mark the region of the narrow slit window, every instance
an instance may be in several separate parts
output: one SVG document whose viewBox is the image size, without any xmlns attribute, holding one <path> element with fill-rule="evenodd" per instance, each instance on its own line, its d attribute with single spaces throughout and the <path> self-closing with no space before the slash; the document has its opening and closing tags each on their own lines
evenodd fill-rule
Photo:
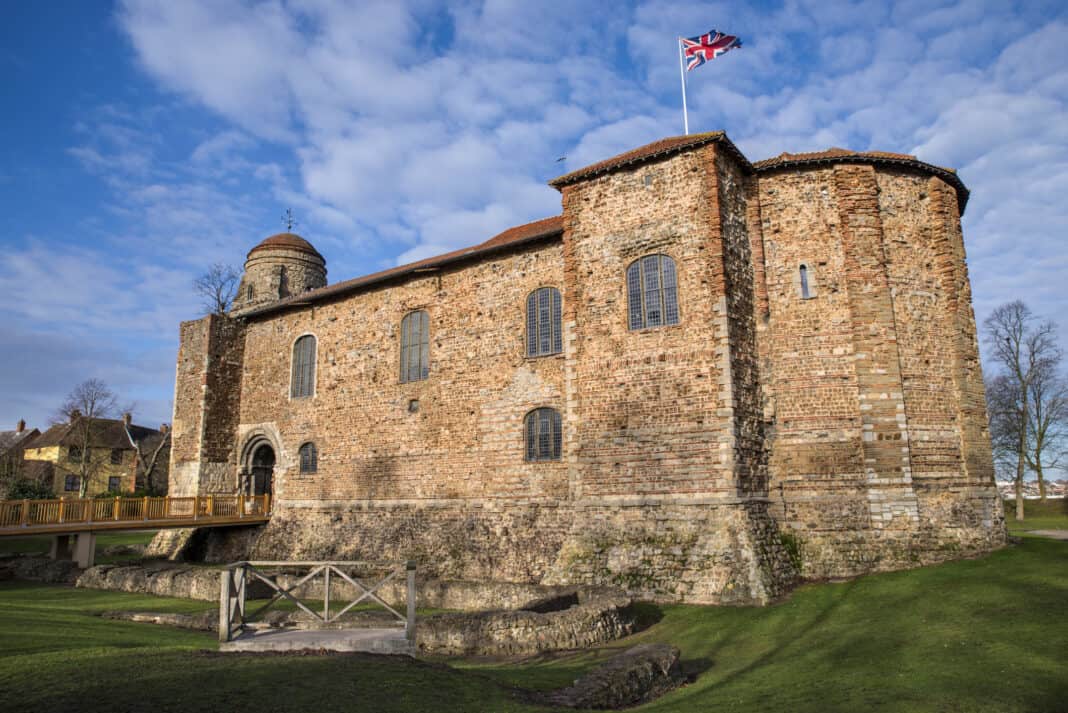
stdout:
<svg viewBox="0 0 1068 713">
<path fill-rule="evenodd" d="M 562 441 L 561 418 L 559 412 L 552 408 L 544 407 L 533 410 L 526 415 L 524 423 L 526 453 L 525 460 L 534 462 L 538 461 L 561 460 Z"/>
<path fill-rule="evenodd" d="M 679 324 L 679 306 L 677 292 L 677 275 L 674 260 L 667 255 L 649 255 L 636 260 L 627 268 L 626 281 L 628 300 L 628 325 L 631 330 Z"/>
<path fill-rule="evenodd" d="M 311 397 L 314 393 L 316 352 L 316 338 L 312 335 L 306 335 L 301 337 L 294 343 L 291 380 L 291 398 Z"/>
<path fill-rule="evenodd" d="M 400 379 L 401 383 L 422 380 L 428 378 L 429 372 L 429 319 L 426 311 L 420 310 L 408 314 L 401 321 L 401 342 Z"/>
<path fill-rule="evenodd" d="M 252 301 L 254 297 L 254 288 L 251 284 L 247 286 L 246 295 L 246 301 Z"/>
<path fill-rule="evenodd" d="M 300 473 L 305 474 L 317 473 L 317 463 L 318 457 L 317 448 L 314 443 L 309 442 L 302 445 L 299 450 Z"/>
<path fill-rule="evenodd" d="M 807 299 L 811 297 L 808 279 L 808 270 L 806 265 L 802 264 L 799 269 L 800 289 L 802 299 Z"/>
<path fill-rule="evenodd" d="M 527 356 L 541 356 L 562 352 L 561 319 L 561 297 L 558 289 L 550 287 L 543 287 L 532 292 L 527 299 Z"/>
</svg>

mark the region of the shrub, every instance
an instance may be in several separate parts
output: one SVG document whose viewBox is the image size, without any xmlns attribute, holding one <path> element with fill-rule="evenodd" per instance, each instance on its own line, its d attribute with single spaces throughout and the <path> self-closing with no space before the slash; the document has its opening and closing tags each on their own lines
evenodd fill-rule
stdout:
<svg viewBox="0 0 1068 713">
<path fill-rule="evenodd" d="M 10 485 L 8 489 L 7 498 L 12 500 L 25 499 L 52 499 L 56 497 L 51 488 L 38 481 L 27 478 L 16 478 Z"/>
</svg>

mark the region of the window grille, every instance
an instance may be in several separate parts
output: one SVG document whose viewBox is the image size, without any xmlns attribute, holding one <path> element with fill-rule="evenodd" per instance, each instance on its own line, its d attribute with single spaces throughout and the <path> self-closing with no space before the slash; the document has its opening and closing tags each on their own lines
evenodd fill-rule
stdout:
<svg viewBox="0 0 1068 713">
<path fill-rule="evenodd" d="M 421 310 L 406 314 L 401 323 L 400 378 L 401 383 L 427 379 L 429 372 L 429 319 L 426 311 Z"/>
<path fill-rule="evenodd" d="M 809 286 L 807 265 L 801 264 L 799 270 L 801 296 L 803 300 L 811 297 Z"/>
<path fill-rule="evenodd" d="M 293 349 L 291 384 L 291 398 L 311 397 L 314 393 L 316 357 L 316 338 L 312 335 L 306 335 L 299 338 L 295 343 Z"/>
<path fill-rule="evenodd" d="M 123 460 L 123 449 L 112 449 L 110 455 L 110 463 L 114 465 L 118 465 L 122 464 Z"/>
<path fill-rule="evenodd" d="M 80 487 L 80 477 L 76 475 L 65 475 L 64 490 L 67 492 L 71 492 L 78 491 Z"/>
<path fill-rule="evenodd" d="M 654 327 L 675 325 L 679 323 L 679 309 L 677 295 L 677 278 L 674 260 L 667 255 L 649 255 L 636 260 L 627 269 L 626 278 L 628 297 L 628 318 L 629 328 L 633 330 Z"/>
<path fill-rule="evenodd" d="M 555 409 L 544 407 L 529 412 L 525 418 L 524 424 L 526 448 L 526 461 L 560 460 L 562 447 L 561 415 Z"/>
<path fill-rule="evenodd" d="M 302 445 L 299 450 L 300 470 L 302 474 L 317 473 L 317 449 L 314 443 L 309 442 Z"/>
<path fill-rule="evenodd" d="M 561 297 L 558 289 L 551 287 L 543 287 L 532 292 L 527 299 L 527 356 L 541 356 L 562 352 L 561 315 Z"/>
</svg>

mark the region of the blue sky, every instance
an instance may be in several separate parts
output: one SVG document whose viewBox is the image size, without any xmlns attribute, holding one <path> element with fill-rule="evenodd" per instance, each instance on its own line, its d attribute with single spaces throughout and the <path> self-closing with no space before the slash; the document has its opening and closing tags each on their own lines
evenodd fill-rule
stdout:
<svg viewBox="0 0 1068 713">
<path fill-rule="evenodd" d="M 964 222 L 978 320 L 1002 302 L 1019 297 L 1068 328 L 1068 200 L 1068 11 L 1062 2 L 850 2 L 827 0 L 749 3 L 525 1 L 473 2 L 252 2 L 130 0 L 123 2 L 13 3 L 0 26 L 0 64 L 6 107 L 0 119 L 0 430 L 21 418 L 41 427 L 74 384 L 93 376 L 106 380 L 146 425 L 170 421 L 178 322 L 200 314 L 190 281 L 214 261 L 240 266 L 249 247 L 282 228 L 278 216 L 290 206 L 304 235 L 325 255 L 332 282 L 485 240 L 506 227 L 559 212 L 559 195 L 544 183 L 553 176 L 658 138 L 682 133 L 675 35 L 697 35 L 714 27 L 742 36 L 746 46 L 690 74 L 690 130 L 724 129 L 751 159 L 833 146 L 915 153 L 923 160 L 957 168 L 973 193 Z"/>
</svg>

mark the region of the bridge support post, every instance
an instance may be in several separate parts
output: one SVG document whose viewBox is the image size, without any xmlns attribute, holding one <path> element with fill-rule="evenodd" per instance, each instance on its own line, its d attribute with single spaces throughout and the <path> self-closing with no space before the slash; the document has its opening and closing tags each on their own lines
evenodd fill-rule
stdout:
<svg viewBox="0 0 1068 713">
<path fill-rule="evenodd" d="M 49 554 L 49 558 L 55 560 L 67 560 L 71 559 L 70 535 L 62 534 L 64 535 L 53 535 Z"/>
<path fill-rule="evenodd" d="M 75 545 L 74 558 L 79 568 L 85 569 L 93 566 L 95 557 L 96 534 L 93 532 L 80 532 L 75 535 Z"/>
<path fill-rule="evenodd" d="M 414 560 L 409 560 L 406 564 L 407 583 L 406 602 L 407 603 L 405 632 L 409 646 L 414 650 L 416 639 L 416 564 Z"/>
</svg>

